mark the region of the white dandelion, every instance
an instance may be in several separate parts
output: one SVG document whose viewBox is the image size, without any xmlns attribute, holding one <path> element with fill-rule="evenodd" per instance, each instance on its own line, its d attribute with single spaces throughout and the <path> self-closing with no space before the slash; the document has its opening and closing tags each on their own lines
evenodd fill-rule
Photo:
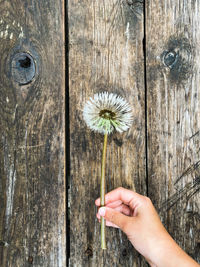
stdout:
<svg viewBox="0 0 200 267">
<path fill-rule="evenodd" d="M 106 153 L 107 144 L 107 140 L 108 134 L 112 133 L 114 129 L 119 132 L 123 132 L 129 129 L 133 121 L 132 111 L 131 107 L 126 100 L 119 96 L 112 93 L 105 92 L 99 93 L 94 95 L 94 97 L 89 99 L 85 105 L 83 111 L 83 117 L 86 123 L 91 130 L 104 134 L 104 140 L 102 156 L 101 171 L 100 199 L 100 203 L 101 207 L 105 206 L 105 184 L 106 186 L 105 177 Z M 106 223 L 104 218 L 101 216 L 101 248 L 106 249 L 105 227 Z"/>
<path fill-rule="evenodd" d="M 91 130 L 104 134 L 109 134 L 115 130 L 118 132 L 122 132 L 126 131 L 130 128 L 133 121 L 132 111 L 131 107 L 127 101 L 120 96 L 116 94 L 105 92 L 93 95 L 95 96 L 89 99 L 85 105 L 83 111 L 83 117 L 86 123 Z"/>
</svg>

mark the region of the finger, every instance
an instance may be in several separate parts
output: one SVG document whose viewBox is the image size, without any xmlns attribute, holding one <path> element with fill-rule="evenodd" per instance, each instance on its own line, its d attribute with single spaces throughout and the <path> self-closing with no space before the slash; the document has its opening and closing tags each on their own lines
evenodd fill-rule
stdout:
<svg viewBox="0 0 200 267">
<path fill-rule="evenodd" d="M 121 204 L 122 202 L 122 200 L 115 200 L 117 201 L 110 202 L 108 203 L 109 207 L 113 208 Z M 100 206 L 100 198 L 99 198 L 95 200 L 95 204 L 96 206 Z"/>
<path fill-rule="evenodd" d="M 117 226 L 122 229 L 125 233 L 128 233 L 130 229 L 129 229 L 132 223 L 134 218 L 132 217 L 127 216 L 114 209 L 113 209 L 106 207 L 101 207 L 98 212 L 100 216 L 101 216 L 111 223 L 115 224 Z"/>
<path fill-rule="evenodd" d="M 106 226 L 110 227 L 119 228 L 118 226 L 106 220 Z M 100 215 L 99 214 L 96 215 L 98 219 L 99 224 L 101 222 L 100 217 Z"/>
<path fill-rule="evenodd" d="M 128 206 L 123 204 L 120 205 L 114 208 L 113 209 L 119 212 L 124 214 L 125 215 L 129 216 L 133 213 L 132 212 Z M 100 216 L 98 212 L 97 214 L 97 218 L 100 219 Z M 107 205 L 105 206 L 111 208 L 110 205 Z"/>
<path fill-rule="evenodd" d="M 122 201 L 120 200 L 118 200 L 107 204 L 106 206 L 111 208 L 115 208 L 121 205 L 122 203 Z"/>
<path fill-rule="evenodd" d="M 106 226 L 111 227 L 118 228 L 120 227 L 106 220 Z"/>
<path fill-rule="evenodd" d="M 115 208 L 114 209 L 119 212 L 124 214 L 125 215 L 130 216 L 131 215 L 131 211 L 129 207 L 127 205 L 121 204 L 121 205 Z"/>
<path fill-rule="evenodd" d="M 125 204 L 129 206 L 130 204 L 133 209 L 137 206 L 139 205 L 143 198 L 143 196 L 132 191 L 121 187 L 120 187 L 116 189 L 112 191 L 111 191 L 105 195 L 105 202 L 107 206 L 110 203 L 120 200 Z M 99 206 L 100 206 L 100 198 L 98 198 L 95 202 L 96 205 Z"/>
</svg>

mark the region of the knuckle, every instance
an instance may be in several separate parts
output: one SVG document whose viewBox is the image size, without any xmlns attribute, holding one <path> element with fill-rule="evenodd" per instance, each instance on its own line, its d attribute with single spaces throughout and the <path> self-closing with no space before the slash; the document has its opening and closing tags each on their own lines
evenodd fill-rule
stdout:
<svg viewBox="0 0 200 267">
<path fill-rule="evenodd" d="M 123 187 L 118 187 L 117 189 L 118 191 L 122 191 L 123 189 Z"/>
<path fill-rule="evenodd" d="M 150 198 L 145 196 L 144 198 L 144 202 L 145 206 L 149 207 L 152 206 L 152 202 Z"/>
<path fill-rule="evenodd" d="M 149 197 L 145 196 L 144 199 L 145 197 L 146 201 L 149 201 L 147 202 L 151 201 Z"/>
</svg>

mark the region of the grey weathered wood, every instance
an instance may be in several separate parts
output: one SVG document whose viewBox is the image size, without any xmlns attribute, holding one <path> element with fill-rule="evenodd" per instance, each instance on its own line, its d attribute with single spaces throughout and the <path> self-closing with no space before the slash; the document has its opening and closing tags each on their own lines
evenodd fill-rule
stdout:
<svg viewBox="0 0 200 267">
<path fill-rule="evenodd" d="M 65 63 L 64 42 L 64 1 L 35 1 L 11 0 L 9 1 L 0 1 L 0 127 L 0 266 L 7 266 L 44 266 L 65 266 L 66 262 L 65 200 L 64 153 L 64 91 L 65 82 L 64 67 Z M 32 66 L 28 59 L 21 59 L 18 68 L 15 55 L 24 52 L 30 54 L 33 58 L 36 66 L 35 75 L 31 76 Z M 26 85 L 21 85 L 21 81 L 26 84 L 26 79 L 30 82 Z"/>
<path fill-rule="evenodd" d="M 200 189 L 200 171 L 199 167 L 200 157 L 200 152 L 199 148 L 200 142 L 200 78 L 199 74 L 200 70 L 199 61 L 200 48 L 199 44 L 200 38 L 199 18 L 200 5 L 199 1 L 170 1 L 148 0 L 146 3 L 146 37 L 147 71 L 147 94 L 148 116 L 148 167 L 149 177 L 148 182 L 149 194 L 157 208 L 160 209 L 160 214 L 165 225 L 171 234 L 182 248 L 195 259 L 200 261 L 200 241 L 199 237 L 200 229 L 200 197 L 199 193 Z"/>
<path fill-rule="evenodd" d="M 94 204 L 95 199 L 100 196 L 100 175 L 101 155 L 103 144 L 103 136 L 91 132 L 83 121 L 82 112 L 85 101 L 96 92 L 108 91 L 118 93 L 127 99 L 133 107 L 134 119 L 133 127 L 126 133 L 122 135 L 116 133 L 108 137 L 107 166 L 107 192 L 119 186 L 123 186 L 144 194 L 146 193 L 145 163 L 145 103 L 143 49 L 143 4 L 135 1 L 100 1 L 76 0 L 69 2 L 69 62 L 70 126 L 71 175 L 70 180 L 70 223 L 71 227 L 70 236 L 70 266 L 145 266 L 144 260 L 138 255 L 120 230 L 107 228 L 107 251 L 102 252 L 100 244 L 100 226 L 95 216 L 97 211 Z"/>
<path fill-rule="evenodd" d="M 64 1 L 36 1 L 0 1 L 0 242 L 0 266 L 65 266 L 66 262 L 65 200 L 64 155 L 65 76 L 64 69 L 65 62 L 64 43 Z M 69 197 L 71 227 L 70 234 L 70 266 L 146 266 L 145 261 L 138 255 L 120 230 L 107 229 L 108 250 L 103 253 L 100 247 L 100 227 L 95 217 L 96 211 L 94 200 L 99 196 L 100 180 L 100 166 L 103 137 L 88 130 L 82 118 L 82 108 L 86 100 L 95 93 L 106 90 L 120 94 L 132 104 L 134 113 L 134 123 L 129 132 L 122 135 L 116 134 L 110 135 L 107 157 L 107 191 L 122 185 L 143 194 L 147 193 L 145 171 L 145 92 L 143 50 L 143 1 L 120 0 L 104 1 L 75 0 L 69 2 L 69 72 L 71 169 Z M 200 155 L 199 143 L 200 133 L 199 44 L 199 15 L 200 5 L 198 1 L 151 1 L 146 1 L 146 68 L 148 151 L 148 193 L 159 211 L 164 224 L 175 239 L 195 260 L 200 261 L 199 222 Z M 28 60 L 30 54 L 34 62 Z M 25 52 L 29 56 L 23 58 Z"/>
</svg>

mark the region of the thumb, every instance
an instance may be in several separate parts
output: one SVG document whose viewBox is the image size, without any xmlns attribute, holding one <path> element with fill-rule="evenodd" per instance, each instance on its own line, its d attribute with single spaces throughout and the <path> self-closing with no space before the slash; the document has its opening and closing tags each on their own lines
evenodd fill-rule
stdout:
<svg viewBox="0 0 200 267">
<path fill-rule="evenodd" d="M 111 208 L 105 207 L 101 207 L 98 212 L 100 216 L 101 216 L 107 220 L 108 221 L 116 225 L 123 231 L 126 233 L 127 233 L 130 228 L 132 221 L 133 217 L 130 217 L 123 214 Z"/>
</svg>

